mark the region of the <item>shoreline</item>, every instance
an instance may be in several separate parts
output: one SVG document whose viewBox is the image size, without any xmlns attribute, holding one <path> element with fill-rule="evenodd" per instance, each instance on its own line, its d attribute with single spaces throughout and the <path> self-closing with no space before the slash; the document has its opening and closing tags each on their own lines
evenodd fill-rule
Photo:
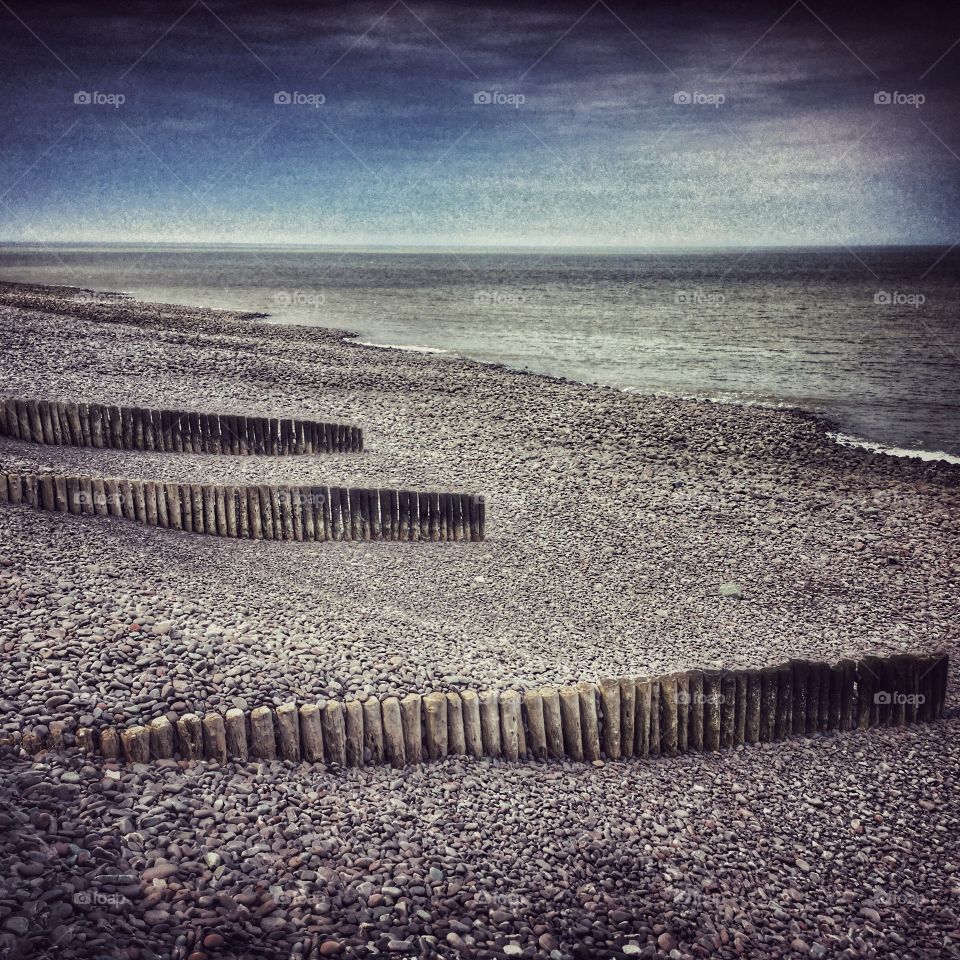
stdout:
<svg viewBox="0 0 960 960">
<path fill-rule="evenodd" d="M 645 387 L 621 387 L 611 384 L 572 379 L 562 375 L 511 366 L 500 361 L 481 360 L 457 349 L 417 344 L 392 344 L 360 339 L 364 334 L 347 328 L 295 323 L 269 312 L 250 311 L 229 307 L 214 307 L 201 304 L 187 304 L 172 300 L 157 302 L 175 308 L 217 312 L 245 318 L 249 321 L 263 321 L 267 326 L 317 330 L 338 335 L 361 346 L 373 349 L 425 355 L 442 355 L 470 362 L 554 380 L 619 391 L 640 397 L 658 398 L 722 404 L 730 407 L 783 410 L 810 417 L 821 424 L 827 436 L 836 443 L 890 456 L 960 464 L 960 456 L 938 449 L 906 448 L 890 442 L 853 434 L 827 413 L 816 412 L 786 399 L 753 400 L 716 394 L 696 394 L 652 390 Z M 0 286 L 70 291 L 95 297 L 106 297 L 135 303 L 144 302 L 136 294 L 120 291 L 96 291 L 86 287 L 52 286 L 3 280 Z"/>
</svg>

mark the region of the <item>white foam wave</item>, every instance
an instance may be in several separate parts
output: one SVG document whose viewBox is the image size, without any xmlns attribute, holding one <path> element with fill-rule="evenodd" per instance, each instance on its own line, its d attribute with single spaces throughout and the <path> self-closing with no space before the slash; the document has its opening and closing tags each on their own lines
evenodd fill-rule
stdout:
<svg viewBox="0 0 960 960">
<path fill-rule="evenodd" d="M 414 345 L 402 345 L 388 344 L 365 341 L 355 341 L 360 345 L 382 349 L 387 349 L 428 354 L 444 354 L 449 352 L 443 349 L 431 347 Z"/>
<path fill-rule="evenodd" d="M 841 433 L 828 433 L 829 437 L 841 445 L 860 448 L 892 456 L 907 458 L 915 458 L 924 461 L 941 461 L 960 465 L 960 457 L 941 451 L 914 450 L 890 446 Z"/>
</svg>

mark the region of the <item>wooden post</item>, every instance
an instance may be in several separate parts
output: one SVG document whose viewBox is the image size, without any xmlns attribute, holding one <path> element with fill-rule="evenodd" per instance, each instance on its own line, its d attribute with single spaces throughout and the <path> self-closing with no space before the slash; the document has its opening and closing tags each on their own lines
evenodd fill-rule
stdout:
<svg viewBox="0 0 960 960">
<path fill-rule="evenodd" d="M 371 764 L 377 765 L 384 762 L 385 753 L 383 725 L 380 700 L 370 695 L 362 704 L 363 718 L 363 740 L 365 752 L 369 754 Z"/>
<path fill-rule="evenodd" d="M 322 712 L 321 719 L 325 758 L 329 764 L 345 767 L 347 762 L 346 747 L 346 736 L 343 703 L 335 700 L 328 700 Z"/>
<path fill-rule="evenodd" d="M 467 755 L 474 757 L 479 757 L 483 755 L 482 727 L 479 698 L 476 692 L 472 690 L 466 690 L 461 693 L 461 700 L 463 712 L 464 732 L 464 737 Z"/>
<path fill-rule="evenodd" d="M 492 757 L 500 756 L 501 752 L 500 720 L 499 715 L 499 693 L 495 690 L 486 690 L 479 693 L 480 705 L 481 731 L 484 756 Z"/>
<path fill-rule="evenodd" d="M 201 721 L 197 715 L 192 713 L 183 714 L 176 722 L 180 751 L 184 758 L 190 761 L 201 759 L 203 755 L 203 743 Z"/>
<path fill-rule="evenodd" d="M 640 677 L 636 682 L 636 699 L 637 709 L 635 731 L 635 743 L 634 756 L 645 757 L 649 755 L 650 747 L 650 720 L 652 704 L 652 680 L 648 677 Z"/>
<path fill-rule="evenodd" d="M 387 697 L 382 704 L 385 756 L 394 768 L 401 768 L 406 764 L 404 737 L 404 731 L 399 700 L 395 697 Z"/>
<path fill-rule="evenodd" d="M 672 756 L 677 754 L 678 732 L 678 711 L 676 678 L 673 674 L 659 678 L 660 693 L 659 697 L 660 713 L 660 753 Z"/>
<path fill-rule="evenodd" d="M 721 730 L 720 745 L 722 749 L 732 749 L 735 743 L 737 698 L 736 673 L 724 669 L 721 674 Z"/>
<path fill-rule="evenodd" d="M 792 700 L 793 680 L 792 671 L 788 662 L 778 666 L 777 685 L 777 713 L 775 729 L 775 736 L 777 740 L 786 739 L 792 731 Z"/>
<path fill-rule="evenodd" d="M 703 715 L 704 737 L 703 750 L 708 751 L 715 751 L 720 750 L 722 730 L 722 678 L 721 671 L 717 669 L 703 670 Z"/>
<path fill-rule="evenodd" d="M 584 757 L 579 693 L 576 687 L 570 686 L 564 686 L 559 689 L 559 699 L 564 747 L 566 755 L 576 761 L 582 761 Z"/>
<path fill-rule="evenodd" d="M 523 709 L 525 720 L 526 735 L 528 750 L 533 757 L 538 760 L 545 760 L 548 754 L 546 736 L 542 693 L 537 690 L 525 690 L 523 697 Z"/>
<path fill-rule="evenodd" d="M 448 748 L 447 709 L 447 702 L 445 694 L 439 691 L 434 691 L 423 697 L 427 757 L 431 760 L 437 760 L 447 755 Z"/>
<path fill-rule="evenodd" d="M 619 679 L 621 747 L 622 755 L 626 758 L 633 758 L 635 749 L 636 715 L 636 681 L 631 677 Z"/>
<path fill-rule="evenodd" d="M 512 761 L 517 761 L 520 756 L 520 734 L 522 726 L 520 694 L 514 690 L 507 690 L 500 696 L 501 723 L 503 752 L 506 759 Z"/>
<path fill-rule="evenodd" d="M 760 742 L 772 742 L 775 738 L 776 732 L 778 682 L 779 671 L 777 667 L 766 667 L 761 670 Z"/>
<path fill-rule="evenodd" d="M 351 700 L 346 702 L 344 706 L 345 722 L 346 755 L 347 765 L 353 767 L 359 767 L 364 765 L 364 738 L 363 707 L 359 700 Z"/>
<path fill-rule="evenodd" d="M 445 694 L 447 700 L 448 744 L 448 752 L 452 755 L 466 755 L 466 747 L 462 703 L 460 695 L 456 692 L 450 691 Z"/>
<path fill-rule="evenodd" d="M 735 748 L 744 745 L 746 738 L 746 721 L 748 702 L 748 672 L 743 670 L 738 670 L 735 675 L 736 691 L 736 701 L 734 743 Z"/>
<path fill-rule="evenodd" d="M 559 693 L 555 687 L 545 686 L 540 688 L 540 692 L 544 722 L 544 733 L 548 758 L 561 759 L 564 755 L 564 738 Z"/>
<path fill-rule="evenodd" d="M 297 705 L 291 701 L 277 707 L 276 712 L 277 737 L 280 757 L 291 762 L 299 762 L 301 757 L 299 718 L 299 713 Z"/>
<path fill-rule="evenodd" d="M 602 712 L 602 742 L 603 752 L 606 757 L 613 760 L 619 759 L 621 755 L 621 707 L 620 684 L 618 680 L 609 678 L 600 680 L 599 689 Z"/>
<path fill-rule="evenodd" d="M 270 761 L 275 760 L 277 756 L 275 733 L 272 712 L 268 706 L 259 706 L 252 710 L 250 716 L 250 752 L 257 758 Z"/>
<path fill-rule="evenodd" d="M 599 734 L 599 726 L 597 712 L 597 702 L 598 696 L 597 685 L 591 682 L 585 681 L 576 684 L 580 702 L 580 713 L 582 730 L 584 759 L 591 762 L 599 759 L 601 752 Z"/>
<path fill-rule="evenodd" d="M 420 694 L 412 693 L 404 697 L 400 702 L 401 713 L 404 735 L 404 745 L 407 761 L 411 764 L 420 764 L 423 760 L 422 707 L 422 698 Z"/>
<path fill-rule="evenodd" d="M 207 759 L 223 764 L 227 762 L 227 751 L 224 719 L 219 713 L 211 711 L 205 714 L 202 721 L 203 753 Z"/>
<path fill-rule="evenodd" d="M 225 739 L 228 756 L 244 761 L 248 760 L 248 750 L 245 713 L 237 708 L 231 708 L 225 714 Z"/>
<path fill-rule="evenodd" d="M 790 733 L 794 736 L 805 736 L 808 713 L 809 672 L 809 665 L 806 660 L 796 659 L 791 659 L 790 664 L 793 679 L 792 698 L 792 724 Z"/>
<path fill-rule="evenodd" d="M 175 746 L 175 731 L 167 717 L 161 716 L 150 721 L 148 725 L 150 734 L 150 751 L 152 756 L 157 759 L 169 759 L 174 756 Z"/>
<path fill-rule="evenodd" d="M 688 689 L 688 747 L 691 752 L 702 752 L 704 748 L 704 679 L 703 672 L 699 670 L 688 671 L 687 685 Z"/>
<path fill-rule="evenodd" d="M 120 737 L 124 755 L 129 763 L 148 764 L 150 757 L 149 730 L 146 726 L 137 725 L 126 728 L 122 731 Z"/>
</svg>

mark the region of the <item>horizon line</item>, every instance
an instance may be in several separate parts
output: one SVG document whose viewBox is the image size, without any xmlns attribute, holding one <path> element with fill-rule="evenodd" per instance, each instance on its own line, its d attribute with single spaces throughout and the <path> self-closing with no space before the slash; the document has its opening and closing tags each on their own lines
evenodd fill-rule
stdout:
<svg viewBox="0 0 960 960">
<path fill-rule="evenodd" d="M 352 249 L 362 251 L 398 252 L 420 250 L 441 253 L 500 251 L 513 252 L 571 251 L 607 253 L 643 253 L 707 251 L 738 251 L 784 249 L 855 250 L 901 248 L 951 248 L 957 245 L 956 241 L 902 241 L 839 243 L 818 243 L 810 242 L 788 243 L 696 244 L 664 244 L 643 246 L 623 244 L 545 244 L 523 243 L 422 243 L 243 241 L 130 240 L 111 239 L 84 240 L 78 239 L 56 240 L 16 240 L 0 239 L 0 247 L 53 247 L 76 246 L 159 247 L 254 248 L 336 250 Z"/>
</svg>

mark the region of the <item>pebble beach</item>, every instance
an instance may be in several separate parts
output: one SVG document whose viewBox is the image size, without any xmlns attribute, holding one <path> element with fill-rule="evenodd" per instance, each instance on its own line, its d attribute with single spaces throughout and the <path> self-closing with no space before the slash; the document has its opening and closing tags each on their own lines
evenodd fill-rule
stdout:
<svg viewBox="0 0 960 960">
<path fill-rule="evenodd" d="M 273 324 L 267 318 L 161 304 L 73 289 L 0 284 L 0 364 L 5 395 L 340 421 L 363 426 L 365 452 L 273 458 L 42 446 L 0 437 L 2 468 L 177 482 L 343 484 L 482 492 L 488 503 L 484 543 L 302 543 L 232 540 L 139 526 L 116 518 L 60 516 L 0 505 L 0 731 L 18 733 L 68 717 L 122 728 L 163 714 L 481 687 L 506 689 L 707 667 L 764 667 L 796 656 L 822 660 L 943 650 L 957 661 L 960 466 L 872 453 L 834 443 L 829 425 L 796 411 L 644 396 L 443 356 L 360 345 L 348 332 Z M 0 755 L 0 957 L 436 956 L 451 957 L 948 957 L 960 955 L 960 809 L 957 804 L 956 677 L 952 662 L 945 722 L 738 749 L 728 754 L 625 762 L 515 764 L 458 758 L 412 768 L 341 771 L 285 762 L 209 765 L 167 760 L 149 768 L 95 762 L 78 754 Z"/>
</svg>

